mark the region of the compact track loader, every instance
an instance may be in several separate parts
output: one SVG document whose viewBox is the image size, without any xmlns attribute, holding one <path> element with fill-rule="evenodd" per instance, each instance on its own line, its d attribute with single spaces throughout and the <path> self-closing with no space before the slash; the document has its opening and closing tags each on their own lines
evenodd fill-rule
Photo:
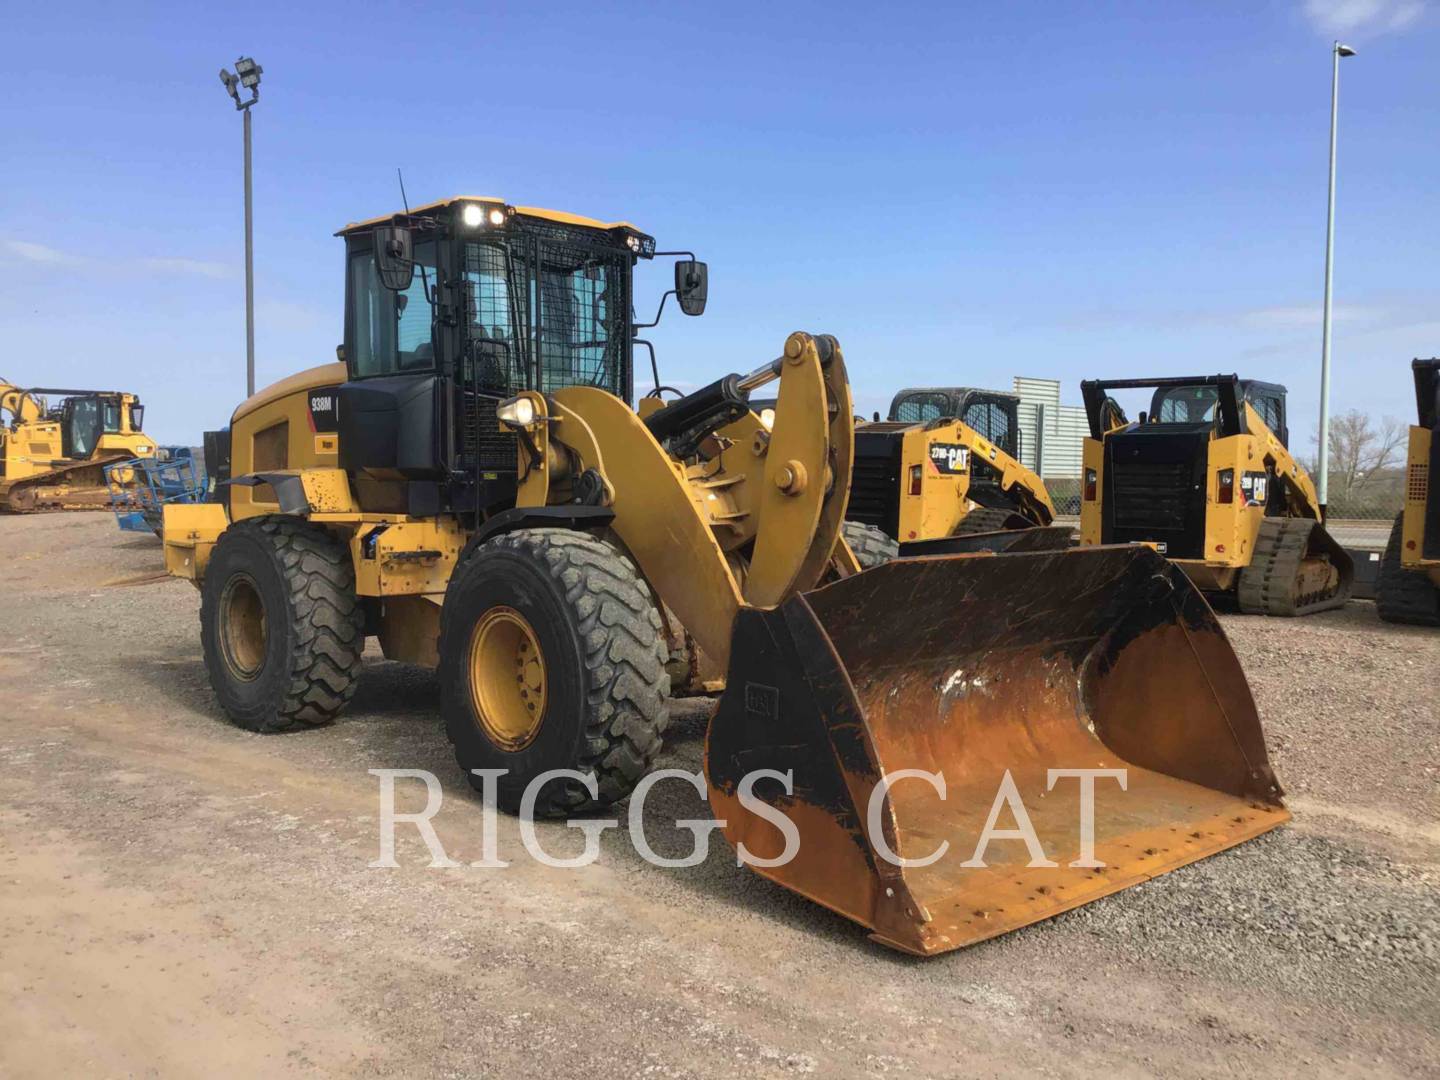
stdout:
<svg viewBox="0 0 1440 1080">
<path fill-rule="evenodd" d="M 109 509 L 110 492 L 105 473 L 105 465 L 154 455 L 156 447 L 142 432 L 144 408 L 134 395 L 119 392 L 52 389 L 25 389 L 0 380 L 0 511 L 19 511 Z M 117 485 L 134 485 L 134 475 L 111 473 Z M 50 405 L 50 397 L 61 399 Z"/>
<path fill-rule="evenodd" d="M 1172 559 L 1202 591 L 1233 594 L 1242 612 L 1280 616 L 1302 615 L 1345 605 L 1350 595 L 1354 575 L 1353 560 L 1323 527 L 1323 512 L 1309 476 L 1288 452 L 1285 387 L 1221 374 L 1209 377 L 1085 381 L 1081 384 L 1092 437 L 1084 441 L 1080 544 L 1146 543 Z M 1149 411 L 1130 423 L 1110 392 L 1136 389 L 1154 390 Z"/>
<path fill-rule="evenodd" d="M 1056 513 L 1042 479 L 1019 462 L 1018 396 L 1006 393 L 958 387 L 904 389 L 892 400 L 887 421 L 860 423 L 855 432 L 855 463 L 845 536 L 863 565 L 870 566 L 898 555 L 951 553 L 969 549 L 1014 550 L 1021 538 L 991 536 L 996 533 L 1040 528 L 1046 531 L 1023 538 L 1023 551 L 1069 546 L 1069 529 L 1049 529 Z M 957 542 L 957 538 L 984 534 L 984 540 Z"/>
<path fill-rule="evenodd" d="M 201 641 L 219 704 L 237 725 L 264 732 L 328 723 L 354 695 L 365 638 L 375 635 L 387 657 L 437 668 L 444 724 L 462 770 L 498 769 L 501 807 L 560 816 L 594 811 L 626 798 L 658 754 L 672 693 L 724 688 L 705 741 L 707 792 L 727 839 L 760 860 L 757 871 L 861 923 L 885 944 L 920 955 L 946 951 L 1052 915 L 1255 836 L 1287 819 L 1243 672 L 1211 611 L 1183 575 L 1146 547 L 904 559 L 862 573 L 840 534 L 850 494 L 854 423 L 842 349 L 832 337 L 794 332 L 776 359 L 669 402 L 650 395 L 632 410 L 632 271 L 655 242 L 631 226 L 478 198 L 460 198 L 348 227 L 344 362 L 304 371 L 261 392 L 235 410 L 219 502 L 165 507 L 166 565 L 201 588 Z M 1016 840 L 996 839 L 978 866 L 974 852 L 998 793 L 1010 791 L 1028 805 L 1042 859 Z M 1094 791 L 1094 860 L 1082 859 L 1081 786 L 1054 769 L 1124 769 Z M 673 294 L 687 314 L 703 310 L 708 273 L 693 257 L 677 262 Z M 749 408 L 750 392 L 779 385 L 771 427 Z M 791 852 L 776 816 L 793 823 L 799 843 Z M 530 786 L 557 768 L 571 771 L 537 789 Z"/>
<path fill-rule="evenodd" d="M 1418 408 L 1418 424 L 1410 427 L 1409 433 L 1404 507 L 1394 524 L 1380 568 L 1376 594 L 1377 609 L 1382 619 L 1393 622 L 1440 627 L 1440 485 L 1430 478 L 1440 475 L 1440 358 L 1415 359 L 1412 364 Z"/>
</svg>

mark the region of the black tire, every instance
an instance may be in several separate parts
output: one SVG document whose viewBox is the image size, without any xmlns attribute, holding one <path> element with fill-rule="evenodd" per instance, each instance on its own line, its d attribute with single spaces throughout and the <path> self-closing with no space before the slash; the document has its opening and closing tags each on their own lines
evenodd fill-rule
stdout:
<svg viewBox="0 0 1440 1080">
<path fill-rule="evenodd" d="M 954 535 L 968 535 L 981 533 L 1012 530 L 1031 527 L 1029 522 L 1012 510 L 978 507 L 969 512 L 956 528 Z"/>
<path fill-rule="evenodd" d="M 1403 535 L 1403 514 L 1396 517 L 1379 570 L 1376 591 L 1377 612 L 1387 622 L 1440 627 L 1440 590 L 1425 574 L 1404 568 L 1401 562 Z"/>
<path fill-rule="evenodd" d="M 899 543 L 877 527 L 859 522 L 846 520 L 842 525 L 843 537 L 855 556 L 862 570 L 881 565 L 899 557 Z"/>
<path fill-rule="evenodd" d="M 660 615 L 631 561 L 610 544 L 589 534 L 560 528 L 537 528 L 510 532 L 466 551 L 452 576 L 442 609 L 439 649 L 442 716 L 459 765 L 478 791 L 483 786 L 474 769 L 507 769 L 497 784 L 498 804 L 510 813 L 518 812 L 525 789 L 536 776 L 551 769 L 571 769 L 595 777 L 597 799 L 577 779 L 546 784 L 535 807 L 535 816 L 558 817 L 600 809 L 625 799 L 649 769 L 660 750 L 669 715 L 670 678 L 665 667 L 668 657 Z M 472 635 L 486 613 L 503 606 L 524 617 L 538 643 L 546 678 L 545 701 L 537 729 L 526 744 L 512 749 L 496 741 L 483 726 L 471 691 L 470 654 Z"/>
<path fill-rule="evenodd" d="M 290 517 L 261 517 L 240 521 L 223 531 L 213 551 L 202 588 L 201 639 L 210 682 L 227 716 L 237 725 L 253 732 L 272 733 L 326 724 L 339 714 L 354 694 L 364 644 L 363 613 L 355 592 L 353 568 L 348 549 L 322 528 Z M 257 638 L 247 638 L 245 613 L 257 607 L 263 614 L 263 629 Z"/>
</svg>

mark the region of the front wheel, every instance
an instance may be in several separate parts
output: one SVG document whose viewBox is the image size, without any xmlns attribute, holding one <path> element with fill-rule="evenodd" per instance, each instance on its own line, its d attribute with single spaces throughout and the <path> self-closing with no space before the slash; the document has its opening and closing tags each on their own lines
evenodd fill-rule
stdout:
<svg viewBox="0 0 1440 1080">
<path fill-rule="evenodd" d="M 544 528 L 514 531 L 468 551 L 452 576 L 442 609 L 439 649 L 442 716 L 459 764 L 477 790 L 483 783 L 472 770 L 505 770 L 496 787 L 500 807 L 517 813 L 526 789 L 538 775 L 553 769 L 571 769 L 594 778 L 596 797 L 576 778 L 546 784 L 535 806 L 535 816 L 558 817 L 602 808 L 624 799 L 649 769 L 661 747 L 661 735 L 668 721 L 669 675 L 661 618 L 631 561 L 604 540 L 572 530 Z"/>
</svg>

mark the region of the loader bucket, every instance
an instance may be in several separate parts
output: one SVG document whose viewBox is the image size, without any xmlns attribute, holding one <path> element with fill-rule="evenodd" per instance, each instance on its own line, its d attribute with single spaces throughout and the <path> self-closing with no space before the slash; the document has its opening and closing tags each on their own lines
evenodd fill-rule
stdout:
<svg viewBox="0 0 1440 1080">
<path fill-rule="evenodd" d="M 712 806 L 730 841 L 752 859 L 778 860 L 787 844 L 772 818 L 782 812 L 798 829 L 799 844 L 790 861 L 756 870 L 869 928 L 878 942 L 922 956 L 955 949 L 1054 915 L 1250 839 L 1288 820 L 1244 674 L 1211 609 L 1182 573 L 1146 546 L 900 559 L 802 595 L 769 610 L 742 608 L 735 626 L 727 688 L 706 736 L 706 768 Z M 1110 776 L 1093 780 L 1093 859 L 1082 859 L 1080 780 L 1050 776 L 1057 769 L 1124 769 L 1125 785 Z M 977 850 L 1008 775 L 1014 799 L 1001 807 L 991 830 L 1019 832 L 1021 804 L 1041 851 L 1016 838 L 994 838 Z M 925 779 L 893 777 L 904 769 L 943 775 L 944 798 Z M 899 866 L 887 854 L 922 861 L 944 844 L 949 850 L 928 865 Z M 754 777 L 759 769 L 791 774 L 790 792 L 778 779 Z"/>
</svg>

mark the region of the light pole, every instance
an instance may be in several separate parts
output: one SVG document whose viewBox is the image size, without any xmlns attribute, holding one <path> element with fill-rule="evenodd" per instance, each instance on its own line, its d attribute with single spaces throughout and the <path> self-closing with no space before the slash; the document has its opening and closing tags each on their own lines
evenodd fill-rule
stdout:
<svg viewBox="0 0 1440 1080">
<path fill-rule="evenodd" d="M 255 389 L 253 272 L 253 232 L 251 158 L 251 108 L 258 100 L 258 88 L 263 70 L 252 58 L 242 57 L 236 61 L 234 73 L 223 67 L 218 75 L 243 117 L 244 171 L 244 218 L 245 252 L 247 376 L 247 396 L 253 396 Z M 250 92 L 250 99 L 242 101 L 239 90 L 240 86 Z"/>
<path fill-rule="evenodd" d="M 1317 481 L 1317 495 L 1323 513 L 1328 506 L 1329 403 L 1332 310 L 1333 259 L 1338 103 L 1338 75 L 1340 58 L 1356 55 L 1354 49 L 1335 40 L 1332 47 L 1332 103 L 1330 133 L 1329 174 L 1322 339 L 1322 362 L 1319 429 L 1319 463 Z"/>
</svg>

